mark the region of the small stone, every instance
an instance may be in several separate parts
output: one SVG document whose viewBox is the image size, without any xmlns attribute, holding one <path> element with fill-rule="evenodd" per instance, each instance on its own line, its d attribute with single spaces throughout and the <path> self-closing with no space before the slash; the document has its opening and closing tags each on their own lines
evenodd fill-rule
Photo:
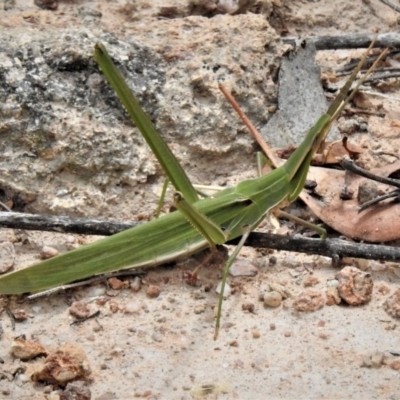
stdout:
<svg viewBox="0 0 400 400">
<path fill-rule="evenodd" d="M 230 266 L 229 274 L 234 277 L 243 276 L 248 276 L 252 277 L 257 275 L 258 271 L 256 267 L 247 259 L 236 259 L 233 263 L 231 267 Z"/>
<path fill-rule="evenodd" d="M 253 303 L 243 303 L 242 305 L 242 309 L 243 311 L 247 311 L 251 313 L 253 313 L 255 307 Z"/>
<path fill-rule="evenodd" d="M 114 290 L 120 290 L 126 287 L 127 285 L 126 283 L 119 279 L 115 277 L 112 277 L 107 280 L 109 286 Z"/>
<path fill-rule="evenodd" d="M 264 294 L 263 302 L 265 307 L 271 307 L 275 308 L 280 306 L 282 302 L 282 296 L 279 292 L 273 291 L 272 291 Z"/>
<path fill-rule="evenodd" d="M 371 357 L 365 357 L 362 362 L 360 366 L 364 368 L 371 368 L 372 366 Z"/>
<path fill-rule="evenodd" d="M 90 313 L 90 310 L 88 306 L 85 302 L 81 301 L 74 301 L 69 309 L 70 316 L 71 315 L 79 319 L 83 319 L 88 317 Z"/>
<path fill-rule="evenodd" d="M 359 128 L 359 123 L 356 119 L 352 118 L 354 119 L 343 120 L 343 119 L 338 122 L 338 128 L 341 133 L 348 135 L 350 135 L 356 132 Z"/>
<path fill-rule="evenodd" d="M 309 287 L 317 285 L 320 282 L 318 278 L 317 277 L 313 275 L 309 275 L 304 279 L 303 284 L 304 287 Z"/>
<path fill-rule="evenodd" d="M 61 393 L 60 398 L 60 400 L 90 400 L 91 398 L 91 392 L 89 388 L 87 386 L 86 382 L 82 381 L 78 381 L 74 382 L 71 382 L 66 385 L 65 390 Z M 99 397 L 96 398 L 99 399 Z"/>
<path fill-rule="evenodd" d="M 390 293 L 390 287 L 386 284 L 383 283 L 379 285 L 377 289 L 379 293 L 380 293 L 384 295 L 386 295 Z"/>
<path fill-rule="evenodd" d="M 138 292 L 140 290 L 141 286 L 141 280 L 139 276 L 136 276 L 133 280 L 130 285 L 131 288 L 134 292 Z"/>
<path fill-rule="evenodd" d="M 371 355 L 371 365 L 373 368 L 377 368 L 381 367 L 381 366 L 383 362 L 384 354 L 381 352 L 375 352 L 375 353 Z"/>
<path fill-rule="evenodd" d="M 87 297 L 92 297 L 97 298 L 95 297 L 103 296 L 106 292 L 106 288 L 103 286 L 95 286 L 88 288 Z"/>
<path fill-rule="evenodd" d="M 284 285 L 274 282 L 269 282 L 268 285 L 269 287 L 269 291 L 274 291 L 279 293 L 282 297 L 282 299 L 286 299 L 292 297 L 292 295 L 290 291 Z"/>
<path fill-rule="evenodd" d="M 231 293 L 231 288 L 228 283 L 226 283 L 224 289 L 223 297 L 228 297 Z M 220 295 L 221 291 L 222 282 L 219 282 L 215 290 L 218 295 L 219 293 Z"/>
<path fill-rule="evenodd" d="M 21 309 L 18 309 L 12 312 L 15 320 L 19 322 L 26 320 L 28 317 L 28 315 L 25 310 Z"/>
<path fill-rule="evenodd" d="M 195 306 L 194 311 L 195 314 L 200 314 L 204 312 L 206 307 L 204 306 L 206 305 L 203 304 Z"/>
<path fill-rule="evenodd" d="M 303 292 L 295 299 L 293 303 L 293 307 L 298 311 L 303 312 L 313 312 L 318 310 L 322 308 L 325 303 L 325 299 L 323 295 L 319 292 L 308 289 Z"/>
<path fill-rule="evenodd" d="M 146 294 L 151 298 L 156 298 L 160 295 L 161 291 L 159 286 L 153 285 L 149 285 L 146 291 Z"/>
<path fill-rule="evenodd" d="M 109 308 L 112 313 L 114 313 L 118 312 L 119 308 L 118 302 L 117 304 L 115 301 L 110 301 L 109 304 Z"/>
<path fill-rule="evenodd" d="M 332 287 L 328 287 L 326 291 L 326 305 L 331 306 L 340 304 L 341 300 L 337 287 L 331 286 Z"/>
<path fill-rule="evenodd" d="M 272 323 L 270 325 L 270 330 L 276 330 L 276 324 Z"/>
<path fill-rule="evenodd" d="M 320 332 L 318 335 L 319 338 L 325 340 L 326 340 L 330 337 L 329 336 L 328 334 L 324 332 Z"/>
<path fill-rule="evenodd" d="M 394 360 L 396 361 L 392 361 L 389 365 L 389 367 L 393 369 L 394 370 L 399 371 L 400 369 L 400 360 Z"/>
<path fill-rule="evenodd" d="M 269 259 L 269 265 L 272 265 L 270 266 L 276 265 L 277 261 L 277 257 L 275 256 L 271 256 Z"/>
<path fill-rule="evenodd" d="M 338 288 L 339 296 L 348 304 L 354 306 L 358 306 L 369 302 L 372 296 L 373 285 L 373 281 L 370 274 L 361 271 L 354 267 L 346 267 L 336 274 L 335 278 L 339 281 Z"/>
<path fill-rule="evenodd" d="M 370 260 L 364 259 L 355 258 L 353 262 L 353 266 L 354 266 L 361 270 L 362 271 L 366 271 L 370 268 L 369 267 Z"/>
<path fill-rule="evenodd" d="M 11 354 L 15 357 L 21 360 L 26 361 L 30 360 L 39 356 L 47 355 L 47 350 L 40 343 L 29 340 L 28 341 L 24 335 L 18 337 L 14 339 L 11 345 Z"/>
<path fill-rule="evenodd" d="M 91 372 L 88 360 L 83 350 L 79 347 L 71 343 L 67 343 L 47 356 L 43 364 L 37 365 L 34 371 L 32 371 L 31 379 L 34 381 L 43 381 L 56 384 L 64 385 L 71 381 L 79 379 L 86 379 Z"/>
<path fill-rule="evenodd" d="M 252 332 L 252 336 L 255 340 L 256 339 L 260 338 L 261 335 L 259 330 L 255 329 L 253 329 Z"/>
<path fill-rule="evenodd" d="M 6 272 L 10 269 L 11 269 L 14 264 L 16 255 L 15 252 L 14 244 L 12 242 L 6 241 L 7 242 L 0 243 L 0 255 L 1 253 L 0 262 L 0 274 L 2 274 Z"/>
<path fill-rule="evenodd" d="M 229 345 L 233 347 L 238 347 L 239 345 L 238 341 L 237 340 L 233 340 L 229 342 Z"/>
<path fill-rule="evenodd" d="M 395 318 L 400 318 L 400 289 L 397 289 L 385 302 L 383 305 L 384 310 L 391 316 Z"/>
<path fill-rule="evenodd" d="M 43 246 L 40 252 L 40 258 L 44 260 L 47 259 L 57 256 L 59 254 L 58 250 L 52 247 L 48 246 Z"/>
</svg>

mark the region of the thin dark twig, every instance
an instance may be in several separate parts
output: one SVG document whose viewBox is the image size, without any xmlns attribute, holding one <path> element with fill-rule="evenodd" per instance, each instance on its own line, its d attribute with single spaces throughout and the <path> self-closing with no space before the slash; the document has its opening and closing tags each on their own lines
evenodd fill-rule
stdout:
<svg viewBox="0 0 400 400">
<path fill-rule="evenodd" d="M 400 6 L 396 4 L 395 4 L 390 0 L 380 0 L 381 2 L 390 7 L 394 10 L 398 12 L 400 12 Z"/>
<path fill-rule="evenodd" d="M 393 78 L 397 78 L 400 77 L 400 71 L 383 71 L 380 73 L 376 73 L 374 74 L 370 77 L 366 79 L 364 83 L 372 83 L 385 79 Z"/>
<path fill-rule="evenodd" d="M 360 167 L 350 160 L 350 159 L 345 158 L 341 160 L 341 166 L 346 170 L 354 173 L 377 182 L 393 186 L 400 189 L 400 180 L 388 178 L 387 177 L 379 176 L 368 171 Z"/>
<path fill-rule="evenodd" d="M 351 172 L 371 180 L 399 188 L 388 193 L 384 194 L 364 203 L 358 208 L 358 212 L 361 212 L 374 205 L 379 203 L 384 200 L 391 198 L 399 198 L 400 192 L 400 181 L 398 180 L 385 177 L 374 174 L 362 168 L 357 165 L 349 159 L 345 158 L 341 160 L 341 166 L 347 171 Z"/>
<path fill-rule="evenodd" d="M 308 41 L 313 42 L 317 50 L 329 50 L 346 49 L 367 48 L 373 39 L 376 37 L 375 48 L 384 47 L 389 47 L 393 49 L 400 48 L 400 33 L 394 32 L 390 32 L 388 33 L 382 33 L 377 35 L 373 34 L 350 34 L 334 36 L 317 36 L 302 38 Z M 285 44 L 289 44 L 297 47 L 300 42 L 296 37 L 287 37 L 282 39 Z"/>
<path fill-rule="evenodd" d="M 390 192 L 383 195 L 377 197 L 371 200 L 364 203 L 359 207 L 358 211 L 359 213 L 372 206 L 379 203 L 384 200 L 391 198 L 399 198 L 400 194 L 400 190 L 396 188 L 396 190 Z"/>
</svg>

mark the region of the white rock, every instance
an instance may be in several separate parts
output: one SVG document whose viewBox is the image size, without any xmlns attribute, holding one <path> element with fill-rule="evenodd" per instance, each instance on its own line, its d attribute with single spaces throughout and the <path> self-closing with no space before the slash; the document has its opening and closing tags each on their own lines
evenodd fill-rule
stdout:
<svg viewBox="0 0 400 400">
<path fill-rule="evenodd" d="M 224 289 L 224 294 L 223 292 L 224 297 L 226 297 L 230 295 L 232 290 L 228 283 L 226 283 Z M 220 294 L 221 292 L 222 280 L 217 286 L 215 291 L 216 291 L 217 294 Z"/>
</svg>

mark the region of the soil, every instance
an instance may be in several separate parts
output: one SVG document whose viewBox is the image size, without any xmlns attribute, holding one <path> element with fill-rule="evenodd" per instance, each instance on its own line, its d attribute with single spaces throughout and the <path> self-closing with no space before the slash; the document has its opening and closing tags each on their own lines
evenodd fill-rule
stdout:
<svg viewBox="0 0 400 400">
<path fill-rule="evenodd" d="M 215 289 L 221 277 L 221 269 L 211 263 L 201 267 L 194 277 L 193 272 L 206 255 L 153 269 L 142 275 L 125 277 L 67 290 L 29 301 L 23 296 L 3 296 L 0 331 L 0 397 L 6 399 L 85 399 L 111 400 L 139 398 L 154 399 L 324 399 L 343 398 L 400 400 L 400 387 L 399 286 L 398 264 L 350 260 L 359 270 L 352 270 L 345 289 L 352 294 L 352 307 L 340 300 L 347 297 L 335 289 L 343 275 L 324 257 L 244 248 L 240 255 L 240 276 L 229 278 L 230 293 L 223 303 L 222 326 L 217 340 L 213 341 L 215 308 L 218 298 Z M 61 1 L 56 9 L 43 9 L 29 1 L 4 2 L 9 9 L 0 11 L 1 29 L 24 29 L 30 24 L 43 33 L 49 28 L 65 29 L 86 24 L 84 19 L 77 18 L 77 11 L 121 38 L 133 31 L 142 29 L 148 46 L 154 46 L 169 19 L 176 20 L 176 28 L 184 26 L 190 12 L 196 12 L 198 18 L 211 21 L 221 11 L 236 6 L 234 1 L 218 2 L 226 6 L 216 10 L 214 1 L 177 1 L 170 5 L 165 1 Z M 400 15 L 378 0 L 348 2 L 349 1 L 258 1 L 262 6 L 250 8 L 271 24 L 271 35 L 314 36 L 397 31 Z M 362 163 L 376 168 L 398 159 L 400 115 L 397 81 L 393 79 L 384 90 L 388 97 L 371 97 L 373 110 L 384 109 L 386 118 L 368 114 L 360 117 L 368 126 L 367 131 L 355 134 L 355 140 L 367 149 L 361 158 Z M 0 233 L 1 242 L 13 244 L 15 254 L 6 246 L 1 248 L 3 262 L 7 256 L 13 258 L 14 267 L 18 269 L 39 261 L 42 246 L 51 247 L 44 253 L 60 252 L 99 239 L 95 237 L 3 229 Z M 240 144 L 217 156 L 184 159 L 185 154 L 196 157 L 194 149 L 178 145 L 179 156 L 192 170 L 206 164 L 207 173 L 195 175 L 198 179 L 220 184 L 225 177 L 217 173 L 225 158 L 234 153 L 231 165 L 250 166 L 251 143 L 238 134 Z M 127 219 L 128 210 L 136 210 L 136 217 L 147 217 L 155 202 L 162 181 L 157 174 L 150 181 L 152 196 L 148 204 L 143 195 L 128 197 L 129 186 L 122 201 L 92 203 L 91 215 Z M 326 77 L 361 51 L 318 51 L 317 61 Z M 46 357 L 60 376 L 58 361 L 71 374 L 76 372 L 75 387 L 41 372 Z M 15 338 L 23 336 L 23 350 L 41 348 L 37 357 L 23 361 L 15 354 Z M 46 195 L 53 190 L 50 183 L 31 206 L 30 210 L 47 210 Z M 249 168 L 234 174 L 233 183 L 257 173 Z M 243 19 L 240 24 L 245 25 L 249 14 L 228 15 L 223 18 Z M 202 151 L 214 151 L 211 142 L 202 143 L 196 145 Z M 276 53 L 281 55 L 288 46 L 280 42 Z M 145 192 L 145 184 L 135 187 L 135 194 Z M 85 203 L 77 214 L 88 211 L 90 203 Z M 279 229 L 294 233 L 290 224 Z M 40 1 L 53 7 L 56 2 Z M 157 49 L 166 59 L 168 54 Z M 260 229 L 272 229 L 267 224 Z M 363 296 L 353 296 L 358 290 Z"/>
</svg>

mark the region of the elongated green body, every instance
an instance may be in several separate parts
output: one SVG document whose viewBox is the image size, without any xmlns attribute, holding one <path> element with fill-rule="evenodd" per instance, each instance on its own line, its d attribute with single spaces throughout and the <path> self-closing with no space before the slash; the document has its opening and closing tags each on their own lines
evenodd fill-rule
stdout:
<svg viewBox="0 0 400 400">
<path fill-rule="evenodd" d="M 0 294 L 16 294 L 28 292 L 41 291 L 95 275 L 107 273 L 123 269 L 133 269 L 154 266 L 190 255 L 210 246 L 210 241 L 218 243 L 246 235 L 258 225 L 269 211 L 277 206 L 294 201 L 302 190 L 308 171 L 311 158 L 325 138 L 334 119 L 350 98 L 347 93 L 362 63 L 355 70 L 329 109 L 310 130 L 301 144 L 285 164 L 262 177 L 241 182 L 236 187 L 223 190 L 214 197 L 197 201 L 197 196 L 180 166 L 176 169 L 177 160 L 170 162 L 174 157 L 152 125 L 150 120 L 140 107 L 114 66 L 103 45 L 96 44 L 95 57 L 134 121 L 150 143 L 165 170 L 173 166 L 168 175 L 178 191 L 182 192 L 189 203 L 182 202 L 180 211 L 176 211 L 160 218 L 21 270 L 0 277 Z M 225 279 L 230 266 L 228 262 L 224 271 Z M 222 302 L 220 294 L 219 315 Z M 200 233 L 203 226 L 207 232 Z M 178 180 L 175 175 L 182 175 Z"/>
<path fill-rule="evenodd" d="M 0 277 L 0 294 L 15 294 L 43 290 L 92 276 L 127 268 L 136 268 L 154 266 L 190 255 L 208 247 L 208 243 L 204 238 L 184 217 L 178 210 L 167 215 L 69 252 L 24 269 Z M 228 240 L 241 236 L 243 232 L 243 226 L 256 226 L 262 219 L 266 212 L 280 203 L 288 194 L 288 182 L 287 175 L 281 167 L 262 177 L 252 180 L 240 182 L 238 186 L 221 191 L 217 196 L 201 200 L 193 204 L 195 208 L 223 228 Z M 254 193 L 250 193 L 254 187 Z"/>
</svg>

